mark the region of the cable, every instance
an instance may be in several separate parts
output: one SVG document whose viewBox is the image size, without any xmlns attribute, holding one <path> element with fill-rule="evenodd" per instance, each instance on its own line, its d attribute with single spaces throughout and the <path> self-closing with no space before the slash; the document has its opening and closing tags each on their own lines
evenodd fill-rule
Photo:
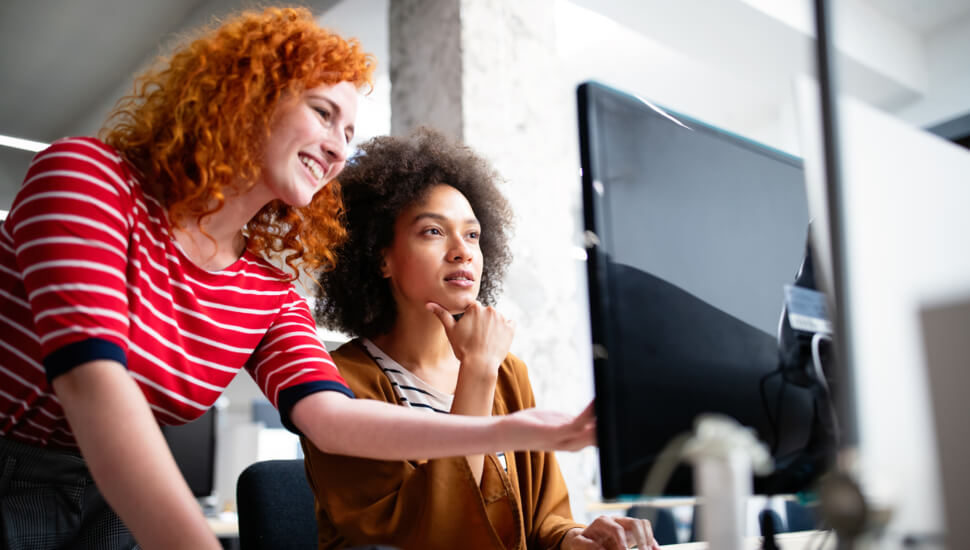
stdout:
<svg viewBox="0 0 970 550">
<path fill-rule="evenodd" d="M 771 431 L 772 436 L 771 453 L 773 455 L 777 452 L 780 438 L 780 430 L 773 417 L 770 405 L 768 401 L 767 393 L 765 385 L 768 380 L 773 376 L 783 374 L 783 370 L 780 368 L 762 376 L 759 382 L 759 394 L 762 402 L 762 406 Z M 784 384 L 784 379 L 782 383 Z"/>
<path fill-rule="evenodd" d="M 815 371 L 816 382 L 823 392 L 823 400 L 827 406 L 828 418 L 828 422 L 824 424 L 829 428 L 837 445 L 841 444 L 841 432 L 833 398 L 822 365 L 820 346 L 821 341 L 825 340 L 831 344 L 832 340 L 831 336 L 821 333 L 815 333 L 812 338 L 811 345 L 812 360 Z"/>
<path fill-rule="evenodd" d="M 826 340 L 830 345 L 832 342 L 832 338 L 825 334 L 817 332 L 812 336 L 811 345 L 812 358 L 817 382 L 822 386 L 826 393 L 829 393 L 829 389 L 826 377 L 823 370 L 821 362 L 820 350 L 819 345 L 822 340 Z"/>
<path fill-rule="evenodd" d="M 782 416 L 782 407 L 783 399 L 787 386 L 787 382 L 783 377 L 776 398 L 774 425 L 775 429 L 775 433 L 773 434 L 774 442 L 772 449 L 772 455 L 776 454 L 780 448 Z"/>
<path fill-rule="evenodd" d="M 684 432 L 671 439 L 660 452 L 649 471 L 641 492 L 642 495 L 660 495 L 667 484 L 673 472 L 680 463 L 683 449 L 686 443 L 692 436 L 692 432 Z"/>
</svg>

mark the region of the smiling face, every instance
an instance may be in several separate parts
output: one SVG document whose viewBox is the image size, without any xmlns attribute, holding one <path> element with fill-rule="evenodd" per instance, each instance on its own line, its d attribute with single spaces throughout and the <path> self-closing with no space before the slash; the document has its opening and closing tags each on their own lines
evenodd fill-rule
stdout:
<svg viewBox="0 0 970 550">
<path fill-rule="evenodd" d="M 437 185 L 429 189 L 424 199 L 402 211 L 395 222 L 394 239 L 384 254 L 383 275 L 390 280 L 392 291 L 399 311 L 414 308 L 424 311 L 426 302 L 435 302 L 454 313 L 459 313 L 478 297 L 483 269 L 483 258 L 479 243 L 481 227 L 467 199 L 453 187 L 446 185 Z"/>
<path fill-rule="evenodd" d="M 262 185 L 268 200 L 279 199 L 289 205 L 298 207 L 309 204 L 314 194 L 337 176 L 344 166 L 349 142 L 353 138 L 357 107 L 357 90 L 350 82 L 342 82 L 335 85 L 325 85 L 305 91 L 299 96 L 282 101 L 273 116 L 270 133 L 263 150 Z"/>
</svg>

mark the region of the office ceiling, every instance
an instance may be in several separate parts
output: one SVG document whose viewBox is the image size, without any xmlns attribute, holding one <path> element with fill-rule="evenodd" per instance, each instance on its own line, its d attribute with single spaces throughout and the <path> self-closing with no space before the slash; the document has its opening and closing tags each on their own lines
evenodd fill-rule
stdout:
<svg viewBox="0 0 970 550">
<path fill-rule="evenodd" d="M 163 51 L 167 41 L 179 38 L 177 34 L 210 22 L 217 17 L 245 8 L 259 7 L 254 0 L 1 0 L 0 9 L 0 134 L 47 143 L 64 135 L 95 134 L 114 102 L 130 88 L 132 77 Z M 16 190 L 33 153 L 0 146 L 0 211 Z M 321 14 L 340 0 L 295 0 Z"/>
<path fill-rule="evenodd" d="M 0 0 L 0 134 L 47 142 L 62 136 L 95 133 L 115 100 L 129 89 L 131 77 L 162 51 L 166 41 L 217 16 L 257 4 L 251 0 Z M 747 5 L 769 6 L 778 0 L 689 1 L 625 0 L 572 0 L 578 5 L 598 11 L 642 34 L 653 33 L 680 49 L 689 50 L 700 36 L 685 31 L 674 37 L 656 20 L 681 19 L 687 29 L 700 8 L 738 13 L 744 23 L 754 20 Z M 970 19 L 970 0 L 840 0 L 868 6 L 884 14 L 893 24 L 923 42 L 933 31 L 956 21 Z M 21 177 L 17 174 L 33 154 L 0 147 L 0 189 Z M 338 4 L 346 11 L 373 9 L 374 2 L 359 0 L 304 0 L 316 13 L 322 13 Z M 881 69 L 873 63 L 876 85 L 896 77 Z M 723 55 L 726 50 L 709 52 L 691 51 L 696 57 Z M 630 16 L 648 9 L 651 17 Z M 589 62 L 602 65 L 602 56 Z M 583 47 L 569 55 L 583 55 Z M 913 96 L 907 85 L 899 88 Z M 740 47 L 735 55 L 747 55 Z M 387 29 L 374 30 L 386 34 Z"/>
<path fill-rule="evenodd" d="M 0 133 L 40 141 L 49 141 L 67 134 L 96 131 L 98 125 L 87 120 L 90 115 L 100 115 L 117 97 L 117 91 L 131 82 L 131 76 L 159 53 L 167 40 L 173 39 L 178 33 L 255 2 L 216 0 L 42 0 L 20 1 L 0 1 L 0 73 L 3 83 L 3 92 L 0 96 Z M 338 0 L 308 2 L 315 9 L 323 11 Z"/>
<path fill-rule="evenodd" d="M 72 0 L 0 1 L 0 71 L 4 89 L 0 97 L 0 133 L 40 141 L 49 141 L 66 134 L 95 131 L 98 125 L 87 116 L 100 117 L 132 75 L 158 52 L 165 41 L 181 30 L 206 22 L 214 16 L 255 3 L 235 0 Z M 941 26 L 954 19 L 970 14 L 970 0 L 873 0 L 870 5 L 901 23 L 922 32 Z M 309 4 L 321 13 L 339 0 L 318 0 Z"/>
<path fill-rule="evenodd" d="M 921 32 L 930 31 L 943 25 L 950 21 L 956 20 L 970 13 L 970 3 L 965 0 L 876 0 L 871 3 L 878 10 L 898 21 L 903 22 L 912 28 Z"/>
</svg>

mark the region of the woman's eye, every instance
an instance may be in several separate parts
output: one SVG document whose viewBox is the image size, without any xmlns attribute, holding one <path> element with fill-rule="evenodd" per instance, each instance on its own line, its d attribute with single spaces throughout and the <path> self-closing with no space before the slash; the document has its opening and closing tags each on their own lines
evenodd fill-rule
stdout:
<svg viewBox="0 0 970 550">
<path fill-rule="evenodd" d="M 471 231 L 473 232 L 469 232 L 468 236 L 470 239 L 477 240 L 480 238 L 480 232 L 476 231 Z"/>
<path fill-rule="evenodd" d="M 441 231 L 437 228 L 429 228 L 425 230 L 425 233 L 431 235 L 442 235 Z"/>
<path fill-rule="evenodd" d="M 331 114 L 329 110 L 322 108 L 314 108 L 314 109 L 324 121 L 329 121 Z"/>
</svg>

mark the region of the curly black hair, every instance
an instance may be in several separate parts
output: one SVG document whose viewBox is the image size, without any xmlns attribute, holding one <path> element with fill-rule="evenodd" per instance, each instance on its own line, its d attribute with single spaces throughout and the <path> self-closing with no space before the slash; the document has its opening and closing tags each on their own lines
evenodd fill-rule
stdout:
<svg viewBox="0 0 970 550">
<path fill-rule="evenodd" d="M 373 337 L 390 332 L 397 317 L 397 309 L 388 280 L 381 275 L 382 254 L 393 243 L 395 221 L 405 209 L 424 200 L 432 187 L 442 184 L 450 185 L 464 195 L 481 225 L 480 247 L 483 255 L 483 272 L 478 300 L 487 305 L 494 304 L 501 290 L 502 278 L 511 259 L 509 241 L 512 225 L 512 210 L 497 186 L 498 175 L 490 164 L 470 149 L 429 128 L 419 128 L 407 137 L 378 136 L 362 144 L 339 177 L 344 208 L 342 216 L 349 238 L 336 249 L 336 264 L 318 275 L 319 288 L 314 312 L 317 321 L 325 327 L 359 337 Z"/>
</svg>

